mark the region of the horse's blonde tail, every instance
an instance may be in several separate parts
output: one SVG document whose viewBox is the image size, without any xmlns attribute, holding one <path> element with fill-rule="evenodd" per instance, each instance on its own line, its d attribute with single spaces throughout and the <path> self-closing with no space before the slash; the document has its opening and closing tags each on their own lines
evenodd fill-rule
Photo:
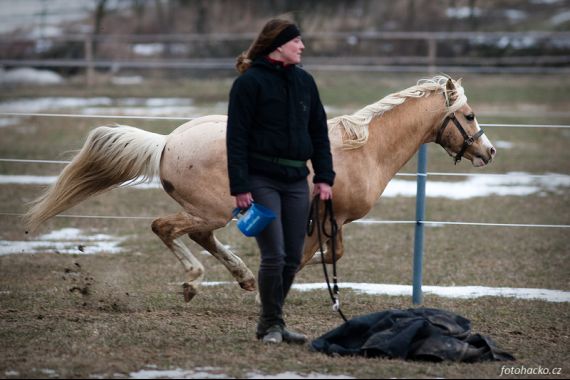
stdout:
<svg viewBox="0 0 570 380">
<path fill-rule="evenodd" d="M 153 133 L 127 126 L 120 126 L 112 127 L 104 126 L 97 128 L 90 132 L 84 145 L 80 151 L 64 169 L 54 185 L 50 186 L 42 195 L 32 202 L 32 206 L 24 217 L 27 226 L 32 232 L 42 223 L 54 216 L 72 207 L 91 196 L 115 187 L 130 180 L 129 184 L 148 182 L 159 175 L 161 155 L 165 145 L 167 136 Z"/>
</svg>

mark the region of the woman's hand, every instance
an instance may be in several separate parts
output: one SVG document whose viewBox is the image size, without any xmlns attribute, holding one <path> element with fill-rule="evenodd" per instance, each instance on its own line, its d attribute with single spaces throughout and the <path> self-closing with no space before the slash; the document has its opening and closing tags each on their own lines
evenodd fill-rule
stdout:
<svg viewBox="0 0 570 380">
<path fill-rule="evenodd" d="M 318 194 L 320 194 L 320 199 L 324 201 L 325 200 L 333 199 L 332 198 L 332 189 L 330 185 L 326 183 L 316 183 L 314 186 L 313 193 L 313 197 L 317 195 Z"/>
<path fill-rule="evenodd" d="M 253 202 L 253 198 L 251 192 L 247 192 L 249 193 L 243 193 L 236 195 L 236 206 L 241 209 L 247 209 Z"/>
</svg>

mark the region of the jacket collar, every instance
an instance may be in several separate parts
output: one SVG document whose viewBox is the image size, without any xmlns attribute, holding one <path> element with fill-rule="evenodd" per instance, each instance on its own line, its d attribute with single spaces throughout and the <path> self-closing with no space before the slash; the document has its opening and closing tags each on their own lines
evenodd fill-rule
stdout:
<svg viewBox="0 0 570 380">
<path fill-rule="evenodd" d="M 252 66 L 263 67 L 270 70 L 280 72 L 288 72 L 296 66 L 293 64 L 284 65 L 284 63 L 280 61 L 274 60 L 266 56 L 262 56 L 264 57 L 259 57 L 254 60 Z"/>
</svg>

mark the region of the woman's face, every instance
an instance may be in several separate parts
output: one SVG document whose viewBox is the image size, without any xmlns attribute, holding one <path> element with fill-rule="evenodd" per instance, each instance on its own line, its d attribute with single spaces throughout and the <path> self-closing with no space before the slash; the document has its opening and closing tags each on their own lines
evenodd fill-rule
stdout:
<svg viewBox="0 0 570 380">
<path fill-rule="evenodd" d="M 282 60 L 285 64 L 299 64 L 301 61 L 301 56 L 304 49 L 304 45 L 302 40 L 300 36 L 291 40 L 283 45 L 277 49 L 281 56 Z"/>
</svg>

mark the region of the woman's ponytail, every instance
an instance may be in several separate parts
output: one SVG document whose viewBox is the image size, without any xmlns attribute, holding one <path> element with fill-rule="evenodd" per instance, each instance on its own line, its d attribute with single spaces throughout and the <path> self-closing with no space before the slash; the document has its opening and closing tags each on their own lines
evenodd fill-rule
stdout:
<svg viewBox="0 0 570 380">
<path fill-rule="evenodd" d="M 242 52 L 236 59 L 235 69 L 241 74 L 243 74 L 250 67 L 252 63 L 251 59 L 247 57 L 247 51 L 244 52 Z"/>
</svg>

